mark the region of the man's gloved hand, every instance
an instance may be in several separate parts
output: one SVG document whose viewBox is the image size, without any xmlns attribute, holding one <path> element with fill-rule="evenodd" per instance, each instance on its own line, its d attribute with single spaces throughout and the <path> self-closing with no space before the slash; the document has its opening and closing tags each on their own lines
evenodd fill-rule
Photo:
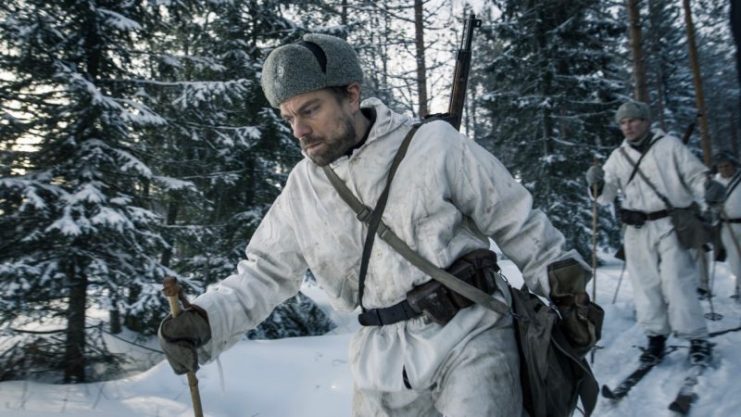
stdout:
<svg viewBox="0 0 741 417">
<path fill-rule="evenodd" d="M 198 369 L 198 365 L 196 349 L 202 346 L 212 338 L 207 313 L 195 304 L 185 309 L 176 317 L 169 315 L 162 321 L 158 333 L 159 342 L 174 372 L 179 375 L 189 372 L 194 372 Z"/>
<path fill-rule="evenodd" d="M 599 165 L 595 164 L 595 165 L 590 166 L 586 173 L 586 181 L 591 190 L 595 185 L 599 189 L 603 187 L 604 179 L 605 174 L 603 168 Z"/>
<path fill-rule="evenodd" d="M 707 204 L 712 205 L 721 205 L 724 201 L 726 189 L 722 184 L 712 179 L 708 179 L 705 183 L 705 200 Z"/>
</svg>

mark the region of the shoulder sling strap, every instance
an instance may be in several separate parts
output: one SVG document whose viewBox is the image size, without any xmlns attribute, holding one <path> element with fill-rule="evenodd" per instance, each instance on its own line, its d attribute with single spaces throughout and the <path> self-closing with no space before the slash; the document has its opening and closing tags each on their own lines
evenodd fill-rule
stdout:
<svg viewBox="0 0 741 417">
<path fill-rule="evenodd" d="M 625 185 L 627 186 L 632 180 L 635 176 L 643 159 L 648 153 L 648 152 L 653 145 L 660 140 L 664 136 L 659 136 L 659 137 L 651 141 L 648 146 L 641 155 L 637 162 L 633 164 L 634 167 L 628 180 Z M 625 149 L 622 146 L 621 149 Z M 630 157 L 629 160 L 630 162 Z"/>
<path fill-rule="evenodd" d="M 726 188 L 726 192 L 724 197 L 724 201 L 726 201 L 731 195 L 735 189 L 741 181 L 741 169 L 737 168 L 735 173 L 734 175 L 729 182 L 728 186 Z"/>
<path fill-rule="evenodd" d="M 381 219 L 384 210 L 393 176 L 411 141 L 419 125 L 415 125 L 405 138 L 390 169 L 387 179 L 385 188 L 377 204 L 376 208 L 372 210 L 359 201 L 332 169 L 328 166 L 323 167 L 325 174 L 340 196 L 356 214 L 358 219 L 368 225 L 368 231 L 361 261 L 361 269 L 359 279 L 359 302 L 362 309 L 362 298 L 365 275 L 374 235 L 376 234 L 407 260 L 420 270 L 448 288 L 481 305 L 500 314 L 510 314 L 510 307 L 477 288 L 464 282 L 453 275 L 436 266 L 415 252 L 388 227 Z"/>
<path fill-rule="evenodd" d="M 657 188 L 642 171 L 637 165 L 627 152 L 624 147 L 621 147 L 620 150 L 623 155 L 628 161 L 632 165 L 633 165 L 639 176 L 643 179 L 662 201 L 667 207 L 670 210 L 674 208 L 670 202 L 667 197 L 660 193 Z"/>
</svg>

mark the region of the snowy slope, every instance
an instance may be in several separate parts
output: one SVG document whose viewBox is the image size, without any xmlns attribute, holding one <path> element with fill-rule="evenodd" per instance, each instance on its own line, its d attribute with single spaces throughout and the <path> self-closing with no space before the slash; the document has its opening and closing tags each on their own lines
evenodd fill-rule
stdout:
<svg viewBox="0 0 741 417">
<path fill-rule="evenodd" d="M 350 415 L 352 385 L 347 364 L 347 347 L 350 336 L 356 325 L 352 316 L 332 312 L 332 317 L 340 326 L 330 335 L 269 341 L 243 341 L 220 357 L 220 362 L 203 367 L 198 373 L 205 415 L 213 417 L 344 417 Z M 185 377 L 173 375 L 166 362 L 161 362 L 149 370 L 129 378 L 99 383 L 72 385 L 51 385 L 19 381 L 0 383 L 0 417 L 32 417 L 60 415 L 121 417 L 142 416 L 184 417 L 193 415 Z M 613 386 L 636 365 L 639 351 L 635 346 L 644 345 L 644 336 L 635 323 L 630 284 L 625 276 L 616 304 L 611 303 L 620 273 L 621 263 L 616 262 L 599 268 L 597 282 L 597 298 L 607 311 L 601 350 L 596 353 L 594 369 L 599 381 Z M 691 415 L 701 417 L 741 417 L 741 386 L 737 382 L 741 369 L 741 355 L 736 347 L 741 345 L 741 332 L 732 332 L 714 338 L 717 355 L 714 365 L 700 379 L 697 391 L 699 396 Z M 611 405 L 600 398 L 595 415 L 602 417 L 635 416 L 672 416 L 667 407 L 679 386 L 686 368 L 687 343 L 671 338 L 668 344 L 681 346 L 655 369 L 619 405 Z M 728 298 L 732 287 L 732 279 L 725 264 L 717 264 L 714 309 L 724 316 L 722 320 L 709 323 L 712 332 L 741 325 L 741 306 Z M 520 278 L 515 268 L 504 260 L 505 273 L 516 285 Z M 308 287 L 303 290 L 321 304 L 326 304 L 318 288 Z M 708 302 L 703 303 L 709 312 Z"/>
</svg>

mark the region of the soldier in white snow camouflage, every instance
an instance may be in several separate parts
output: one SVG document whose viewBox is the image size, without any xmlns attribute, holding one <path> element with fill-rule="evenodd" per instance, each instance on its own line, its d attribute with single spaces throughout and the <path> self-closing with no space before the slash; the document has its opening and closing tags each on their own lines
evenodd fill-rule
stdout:
<svg viewBox="0 0 741 417">
<path fill-rule="evenodd" d="M 642 362 L 658 362 L 664 357 L 666 339 L 672 333 L 691 342 L 690 357 L 693 363 L 707 362 L 711 353 L 711 346 L 707 340 L 708 331 L 696 290 L 699 283 L 698 252 L 681 246 L 670 217 L 670 209 L 662 197 L 667 198 L 672 207 L 688 207 L 695 201 L 716 201 L 723 187 L 707 178 L 708 170 L 680 140 L 657 129 L 651 129 L 650 111 L 646 103 L 629 101 L 619 107 L 615 118 L 625 138 L 621 146 L 612 152 L 603 167 L 596 165 L 587 170 L 587 180 L 591 191 L 597 190 L 597 201 L 605 204 L 613 202 L 618 193 L 622 194 L 621 220 L 626 225 L 624 240 L 627 269 L 633 287 L 638 319 L 648 337 L 648 345 L 641 356 Z"/>
<path fill-rule="evenodd" d="M 290 126 L 306 157 L 293 169 L 284 188 L 254 234 L 235 273 L 192 302 L 197 307 L 177 319 L 167 318 L 160 328 L 161 343 L 176 373 L 197 369 L 196 357 L 202 363 L 213 359 L 267 317 L 274 307 L 298 292 L 306 269 L 310 269 L 336 309 L 352 311 L 363 303 L 362 326 L 352 340 L 349 352 L 354 385 L 353 416 L 434 417 L 523 416 L 517 348 L 510 316 L 502 316 L 476 304 L 456 308 L 446 323 L 439 323 L 418 312 L 400 310 L 409 292 L 428 284 L 432 278 L 414 267 L 385 242 L 377 240 L 370 257 L 362 301 L 359 296 L 359 266 L 367 229 L 332 187 L 321 167 L 330 166 L 364 204 L 374 206 L 384 186 L 390 163 L 413 122 L 372 97 L 361 102 L 362 72 L 352 47 L 342 40 L 327 35 L 306 35 L 302 41 L 276 48 L 266 60 L 262 76 L 263 91 Z M 564 238 L 540 211 L 533 209 L 531 194 L 517 182 L 494 156 L 441 120 L 421 125 L 397 172 L 382 221 L 419 254 L 443 269 L 467 253 L 489 248 L 489 236 L 520 269 L 530 288 L 543 295 L 549 295 L 547 265 L 570 257 L 583 264 L 576 253 L 564 250 Z M 480 286 L 504 301 L 502 279 L 488 274 Z"/>
</svg>

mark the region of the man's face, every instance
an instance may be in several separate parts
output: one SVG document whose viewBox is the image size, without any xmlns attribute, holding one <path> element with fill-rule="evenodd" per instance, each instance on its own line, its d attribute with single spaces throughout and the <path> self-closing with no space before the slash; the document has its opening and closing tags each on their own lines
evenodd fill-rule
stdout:
<svg viewBox="0 0 741 417">
<path fill-rule="evenodd" d="M 731 162 L 727 161 L 724 161 L 719 163 L 717 167 L 719 172 L 723 178 L 728 178 L 732 177 L 735 172 L 735 167 Z"/>
<path fill-rule="evenodd" d="M 646 119 L 636 118 L 624 118 L 620 120 L 620 128 L 625 138 L 629 141 L 634 141 L 643 137 L 645 133 L 649 130 L 650 126 L 650 122 Z"/>
<path fill-rule="evenodd" d="M 347 152 L 358 140 L 353 117 L 359 110 L 358 100 L 354 95 L 354 89 L 349 95 L 338 98 L 332 91 L 325 89 L 302 94 L 292 97 L 280 104 L 279 108 L 282 117 L 291 127 L 293 134 L 299 141 L 302 151 L 315 163 L 320 166 L 324 166 L 332 162 Z"/>
</svg>

